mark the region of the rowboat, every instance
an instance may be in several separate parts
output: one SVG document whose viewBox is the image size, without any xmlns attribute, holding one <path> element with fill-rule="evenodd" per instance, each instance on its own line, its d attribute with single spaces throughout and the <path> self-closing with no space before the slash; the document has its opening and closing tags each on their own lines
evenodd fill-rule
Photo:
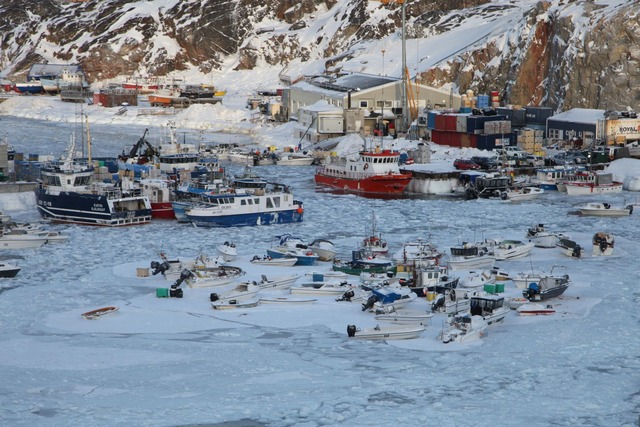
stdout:
<svg viewBox="0 0 640 427">
<path fill-rule="evenodd" d="M 89 311 L 81 314 L 82 317 L 86 319 L 93 320 L 100 318 L 100 317 L 114 312 L 118 310 L 118 306 L 106 306 L 108 307 L 104 307 Z"/>
</svg>

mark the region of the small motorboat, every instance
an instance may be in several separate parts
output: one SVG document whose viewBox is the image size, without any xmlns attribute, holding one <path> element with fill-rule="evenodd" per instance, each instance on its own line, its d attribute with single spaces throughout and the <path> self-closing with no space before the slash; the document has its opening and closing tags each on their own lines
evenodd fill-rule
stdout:
<svg viewBox="0 0 640 427">
<path fill-rule="evenodd" d="M 231 289 L 222 293 L 210 293 L 210 300 L 212 304 L 229 303 L 234 300 L 236 305 L 239 301 L 251 300 L 260 290 L 260 288 L 255 281 L 245 281 L 237 284 Z"/>
<path fill-rule="evenodd" d="M 387 309 L 377 310 L 376 313 L 375 319 L 381 321 L 399 324 L 414 324 L 416 323 L 426 325 L 435 314 L 429 312 L 401 311 L 396 310 L 394 306 Z"/>
<path fill-rule="evenodd" d="M 448 318 L 449 327 L 439 332 L 438 339 L 445 343 L 455 342 L 460 343 L 464 343 L 478 339 L 483 336 L 488 324 L 481 316 L 468 313 L 464 313 Z"/>
<path fill-rule="evenodd" d="M 526 303 L 521 305 L 516 309 L 519 315 L 524 316 L 550 315 L 555 314 L 555 309 L 550 305 L 544 305 L 536 303 Z"/>
<path fill-rule="evenodd" d="M 257 299 L 251 300 L 244 300 L 232 299 L 230 300 L 220 301 L 211 303 L 213 309 L 218 310 L 224 310 L 240 308 L 252 308 L 257 306 L 261 301 Z"/>
<path fill-rule="evenodd" d="M 16 276 L 21 269 L 21 268 L 16 265 L 8 263 L 3 262 L 1 263 L 0 264 L 0 278 L 12 278 Z"/>
<path fill-rule="evenodd" d="M 81 314 L 82 317 L 89 320 L 95 320 L 103 316 L 114 312 L 118 310 L 118 306 L 106 306 L 108 307 L 104 307 L 89 311 Z"/>
<path fill-rule="evenodd" d="M 290 294 L 317 295 L 325 295 L 336 296 L 343 295 L 348 290 L 352 290 L 354 287 L 345 281 L 337 282 L 339 281 L 331 281 L 327 282 L 308 282 L 298 286 L 290 287 Z"/>
<path fill-rule="evenodd" d="M 222 244 L 217 246 L 217 250 L 221 255 L 225 262 L 230 262 L 235 260 L 238 256 L 238 252 L 235 244 L 231 242 L 226 241 Z"/>
<path fill-rule="evenodd" d="M 348 337 L 355 339 L 381 340 L 404 339 L 411 339 L 419 337 L 426 328 L 426 325 L 418 324 L 412 324 L 410 325 L 390 325 L 380 326 L 378 325 L 372 328 L 367 328 L 361 329 L 354 325 L 348 325 L 347 328 Z"/>
<path fill-rule="evenodd" d="M 291 287 L 301 276 L 297 274 L 287 275 L 275 276 L 270 279 L 268 279 L 266 275 L 261 275 L 261 280 L 257 285 L 262 289 L 272 290 L 279 289 L 287 289 Z"/>
<path fill-rule="evenodd" d="M 259 265 L 272 266 L 289 267 L 293 266 L 298 262 L 298 258 L 292 256 L 277 258 L 273 258 L 270 256 L 266 256 L 260 257 L 256 255 L 251 259 L 250 263 Z"/>
<path fill-rule="evenodd" d="M 617 217 L 629 216 L 633 211 L 633 205 L 629 205 L 624 207 L 620 206 L 614 206 L 609 203 L 599 202 L 591 202 L 579 208 L 580 215 L 584 216 Z"/>
<path fill-rule="evenodd" d="M 593 255 L 598 256 L 608 256 L 612 255 L 615 243 L 614 237 L 610 234 L 603 232 L 598 232 L 593 235 L 592 241 L 592 251 Z"/>
<path fill-rule="evenodd" d="M 526 237 L 529 241 L 534 243 L 535 247 L 548 248 L 555 248 L 559 238 L 563 236 L 558 233 L 554 233 L 549 231 L 545 228 L 544 224 L 537 224 L 537 225 L 528 229 Z"/>
</svg>

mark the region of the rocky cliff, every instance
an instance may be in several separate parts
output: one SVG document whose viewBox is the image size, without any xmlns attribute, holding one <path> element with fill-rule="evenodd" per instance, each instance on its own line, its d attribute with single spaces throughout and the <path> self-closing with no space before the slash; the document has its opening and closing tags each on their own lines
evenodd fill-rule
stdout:
<svg viewBox="0 0 640 427">
<path fill-rule="evenodd" d="M 338 71 L 347 63 L 357 58 L 374 41 L 398 39 L 402 26 L 402 6 L 395 0 L 377 2 L 370 0 L 195 0 L 191 1 L 167 0 L 148 2 L 120 0 L 96 0 L 65 2 L 47 0 L 25 4 L 19 0 L 5 0 L 0 6 L 0 68 L 2 76 L 12 78 L 22 77 L 33 63 L 80 63 L 91 82 L 107 81 L 136 74 L 164 76 L 184 70 L 196 70 L 205 75 L 213 71 L 229 73 L 268 66 L 284 69 L 294 61 L 307 65 L 308 69 Z M 468 45 L 415 72 L 421 83 L 439 87 L 452 87 L 461 94 L 470 89 L 479 94 L 498 89 L 504 103 L 515 105 L 547 105 L 562 111 L 571 107 L 640 110 L 640 47 L 639 4 L 613 0 L 604 5 L 591 1 L 559 1 L 457 0 L 446 2 L 423 0 L 407 2 L 405 9 L 407 39 L 428 39 L 482 21 L 489 22 L 506 18 L 507 11 L 518 20 L 506 22 L 501 32 L 494 32 L 479 40 L 469 40 Z"/>
</svg>

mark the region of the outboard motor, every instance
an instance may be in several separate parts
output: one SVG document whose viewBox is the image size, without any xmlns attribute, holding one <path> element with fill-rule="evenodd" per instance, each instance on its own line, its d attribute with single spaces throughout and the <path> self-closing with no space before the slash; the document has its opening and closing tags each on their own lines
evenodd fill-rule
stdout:
<svg viewBox="0 0 640 427">
<path fill-rule="evenodd" d="M 168 271 L 170 267 L 169 263 L 165 261 L 165 262 L 160 263 L 156 261 L 152 261 L 151 263 L 152 273 L 154 275 Z"/>
<path fill-rule="evenodd" d="M 340 298 L 336 299 L 337 302 L 344 301 L 351 302 L 351 297 L 352 299 L 355 295 L 354 291 L 353 290 L 349 290 L 345 292 Z"/>
<path fill-rule="evenodd" d="M 348 325 L 347 328 L 347 332 L 349 337 L 354 337 L 357 330 L 356 326 L 354 325 Z"/>
<path fill-rule="evenodd" d="M 582 249 L 580 245 L 576 245 L 573 250 L 572 252 L 572 256 L 576 258 L 580 258 L 581 257 L 581 253 Z"/>
<path fill-rule="evenodd" d="M 170 297 L 181 298 L 183 297 L 183 290 L 181 289 L 173 289 L 173 288 L 169 290 Z"/>
<path fill-rule="evenodd" d="M 371 309 L 378 300 L 378 298 L 374 295 L 373 295 L 369 297 L 366 302 L 362 304 L 362 311 L 365 311 Z"/>
<path fill-rule="evenodd" d="M 219 299 L 219 297 L 217 293 L 211 293 L 210 296 L 210 301 L 213 302 L 218 301 Z"/>
<path fill-rule="evenodd" d="M 171 285 L 171 288 L 174 289 L 178 288 L 184 281 L 190 278 L 196 276 L 190 270 L 186 269 L 183 269 L 179 277 L 175 282 L 175 283 Z"/>
<path fill-rule="evenodd" d="M 432 311 L 433 312 L 437 311 L 445 305 L 445 297 L 443 294 L 439 294 L 436 298 L 431 307 Z"/>
</svg>

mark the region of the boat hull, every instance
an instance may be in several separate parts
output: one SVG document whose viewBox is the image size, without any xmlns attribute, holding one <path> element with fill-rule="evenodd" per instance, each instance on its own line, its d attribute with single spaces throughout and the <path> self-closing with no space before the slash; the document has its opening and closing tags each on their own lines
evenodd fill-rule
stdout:
<svg viewBox="0 0 640 427">
<path fill-rule="evenodd" d="M 373 175 L 365 178 L 355 179 L 342 178 L 317 172 L 314 177 L 316 184 L 321 185 L 354 193 L 379 194 L 401 194 L 410 182 L 413 177 L 409 174 Z"/>
<path fill-rule="evenodd" d="M 147 199 L 143 197 L 126 197 L 110 201 L 105 195 L 86 194 L 73 192 L 61 192 L 56 195 L 49 194 L 43 189 L 39 188 L 35 190 L 38 210 L 43 218 L 54 222 L 101 226 L 124 226 L 145 224 L 150 222 L 152 213 L 151 207 Z"/>
<path fill-rule="evenodd" d="M 171 202 L 151 202 L 152 214 L 152 219 L 176 219 L 174 212 L 173 207 Z"/>
<path fill-rule="evenodd" d="M 193 215 L 186 211 L 186 218 L 197 227 L 224 227 L 245 226 L 266 225 L 302 222 L 303 218 L 303 214 L 299 208 L 269 212 L 262 212 L 235 214 L 206 215 Z"/>
<path fill-rule="evenodd" d="M 607 185 L 593 185 L 586 183 L 565 183 L 566 191 L 568 195 L 595 195 L 610 194 L 621 193 L 623 189 L 623 183 Z"/>
</svg>

